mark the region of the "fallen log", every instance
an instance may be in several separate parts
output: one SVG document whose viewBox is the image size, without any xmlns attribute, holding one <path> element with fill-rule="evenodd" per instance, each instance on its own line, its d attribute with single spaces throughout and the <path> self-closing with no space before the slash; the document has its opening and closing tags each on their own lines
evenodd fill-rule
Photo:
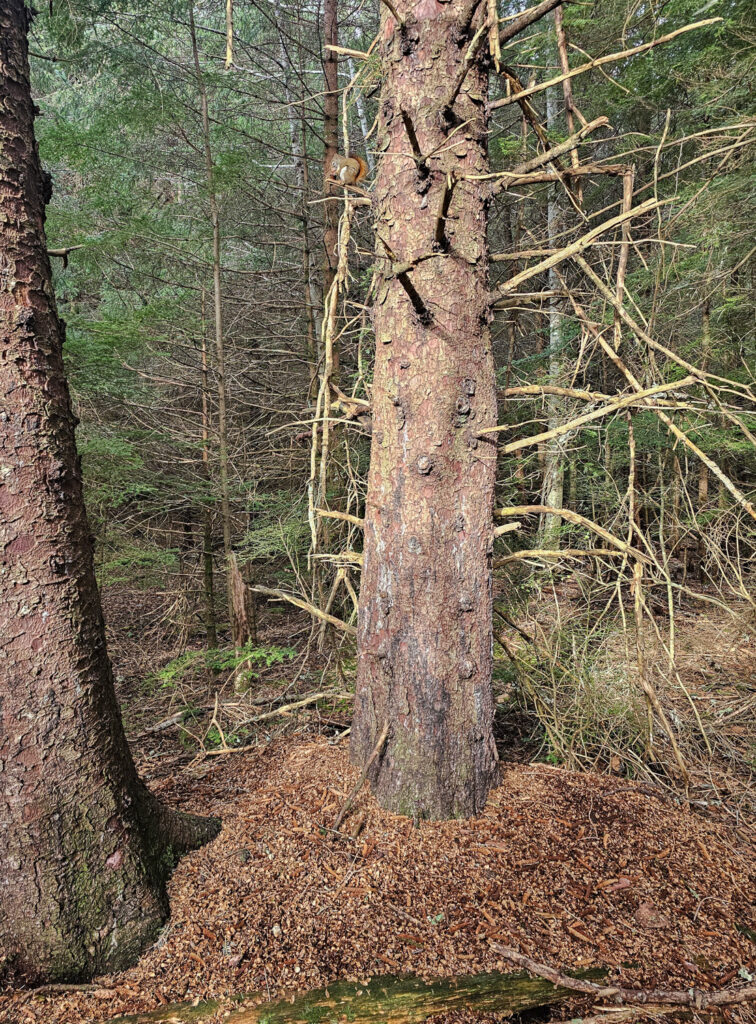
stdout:
<svg viewBox="0 0 756 1024">
<path fill-rule="evenodd" d="M 336 982 L 320 990 L 284 996 L 279 999 L 232 1010 L 224 1020 L 229 1024 L 310 1024 L 315 1020 L 323 1022 L 346 1020 L 359 1024 L 414 1024 L 436 1014 L 468 1009 L 479 1013 L 516 1012 L 553 1004 L 575 994 L 572 990 L 522 972 L 508 974 L 493 972 L 427 982 L 415 977 L 379 976 L 364 984 L 349 982 Z M 173 1004 L 149 1012 L 111 1019 L 112 1024 L 172 1024 L 203 1024 L 221 1009 L 220 1001 L 212 1000 L 195 1006 L 189 1003 Z M 607 973 L 599 968 L 574 973 L 578 980 L 602 980 Z M 252 994 L 244 999 L 249 1003 L 258 997 Z"/>
</svg>

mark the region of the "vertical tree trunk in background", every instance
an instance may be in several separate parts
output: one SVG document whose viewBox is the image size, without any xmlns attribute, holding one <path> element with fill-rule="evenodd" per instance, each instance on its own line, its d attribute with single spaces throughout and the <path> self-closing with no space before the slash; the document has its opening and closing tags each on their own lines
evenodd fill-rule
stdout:
<svg viewBox="0 0 756 1024">
<path fill-rule="evenodd" d="M 370 127 L 366 109 L 364 92 L 362 88 L 356 88 L 355 99 L 362 136 L 364 151 L 364 156 L 371 174 L 374 170 L 374 158 L 368 146 L 368 138 Z M 359 50 L 362 46 L 363 33 L 360 26 L 355 26 L 354 30 L 356 46 Z M 356 70 L 354 61 L 350 55 L 347 60 L 347 65 L 349 69 L 350 79 L 354 80 L 356 76 Z"/>
<path fill-rule="evenodd" d="M 544 449 L 542 491 L 542 504 L 559 509 L 563 506 L 565 458 L 565 447 L 563 438 L 554 438 L 547 443 Z M 548 381 L 559 386 L 562 382 L 564 354 L 562 350 L 563 328 L 562 299 L 552 296 L 549 300 L 549 366 Z M 547 232 L 549 248 L 559 248 L 562 228 L 561 194 L 563 187 L 561 183 L 551 187 L 547 205 Z M 562 522 L 559 516 L 547 513 L 542 516 L 538 547 L 554 549 L 559 547 Z M 557 396 L 549 396 L 546 401 L 548 411 L 547 430 L 556 429 L 565 419 L 565 400 Z M 550 133 L 556 132 L 558 120 L 556 88 L 550 88 L 546 93 L 547 128 Z M 560 291 L 561 283 L 555 267 L 548 273 L 548 290 L 556 292 Z"/>
<path fill-rule="evenodd" d="M 373 203 L 383 277 L 375 305 L 376 360 L 373 393 L 373 433 L 365 519 L 364 560 L 359 610 L 357 691 L 351 741 L 353 761 L 365 764 L 387 724 L 388 736 L 368 773 L 380 803 L 399 813 L 430 818 L 471 815 L 481 811 L 495 776 L 497 757 L 493 739 L 491 561 L 496 445 L 477 438 L 480 430 L 496 423 L 495 377 L 489 332 L 487 205 L 485 185 L 462 177 L 487 173 L 487 76 L 482 62 L 473 62 L 450 112 L 446 108 L 471 39 L 486 11 L 480 4 L 471 27 L 461 28 L 470 10 L 468 2 L 425 0 L 418 6 L 399 5 L 408 12 L 404 29 L 384 7 L 380 32 L 383 75 L 378 144 L 381 156 Z M 406 125 L 410 124 L 422 154 L 435 154 L 417 168 Z"/>
<path fill-rule="evenodd" d="M 104 625 L 94 573 L 92 540 L 83 505 L 81 474 L 74 441 L 74 420 L 62 362 L 63 327 L 56 314 L 44 228 L 46 182 L 35 145 L 27 47 L 27 11 L 22 0 L 6 0 L 0 7 L 0 551 L 0 760 L 4 782 L 0 802 L 0 946 L 17 970 L 34 980 L 78 979 L 129 965 L 156 935 L 168 912 L 165 881 L 176 855 L 216 833 L 218 823 L 189 818 L 164 809 L 138 779 L 125 739 L 106 650 Z"/>
<path fill-rule="evenodd" d="M 311 217 L 308 195 L 308 170 L 305 131 L 305 120 L 292 87 L 294 68 L 290 57 L 284 32 L 284 15 L 280 0 L 273 0 L 279 44 L 279 51 L 283 76 L 284 93 L 286 100 L 291 149 L 294 165 L 296 186 L 300 194 L 300 200 L 303 252 L 303 282 L 307 345 L 307 358 L 310 376 L 307 401 L 311 399 L 317 374 L 318 362 L 315 318 L 318 307 L 313 262 L 313 255 L 310 241 Z"/>
<path fill-rule="evenodd" d="M 215 608 L 213 554 L 212 545 L 212 522 L 210 506 L 205 505 L 203 512 L 203 546 L 202 550 L 203 570 L 203 595 L 205 611 L 206 645 L 209 650 L 217 648 L 217 625 Z M 209 454 L 210 417 L 208 379 L 208 368 L 205 313 L 205 291 L 203 287 L 201 294 L 202 313 L 201 318 L 202 333 L 201 342 L 202 418 L 202 459 L 203 475 L 209 489 L 211 481 Z"/>
<path fill-rule="evenodd" d="M 237 638 L 240 634 L 240 626 L 234 620 L 234 588 L 232 562 L 232 532 L 230 499 L 227 411 L 227 393 L 225 371 L 225 347 L 221 277 L 221 242 L 220 219 L 210 138 L 210 127 L 207 92 L 200 64 L 193 9 L 190 4 L 190 29 L 193 58 L 201 108 L 202 139 L 213 240 L 213 281 L 215 348 L 215 373 L 218 395 L 218 454 L 227 604 L 232 637 Z"/>
<path fill-rule="evenodd" d="M 334 188 L 325 181 L 331 175 L 331 163 L 338 150 L 338 117 L 339 111 L 338 56 L 333 50 L 324 49 L 323 65 L 324 77 L 324 122 L 323 127 L 324 149 L 324 186 L 326 196 L 333 195 Z M 336 251 L 338 236 L 339 200 L 335 196 L 324 204 L 325 228 L 324 232 L 323 305 L 325 317 L 325 299 L 334 279 L 338 262 Z M 324 46 L 338 45 L 338 0 L 324 0 Z M 334 361 L 331 378 L 338 383 L 339 356 L 338 351 L 334 351 Z"/>
<path fill-rule="evenodd" d="M 225 5 L 226 35 L 226 47 L 225 68 L 228 69 L 232 64 L 234 60 L 233 39 L 233 0 L 226 0 Z"/>
<path fill-rule="evenodd" d="M 708 370 L 711 353 L 710 298 L 705 298 L 702 313 L 702 347 L 700 365 L 702 370 Z M 698 509 L 705 507 L 708 501 L 709 485 L 709 471 L 704 462 L 699 462 L 698 475 Z"/>
</svg>

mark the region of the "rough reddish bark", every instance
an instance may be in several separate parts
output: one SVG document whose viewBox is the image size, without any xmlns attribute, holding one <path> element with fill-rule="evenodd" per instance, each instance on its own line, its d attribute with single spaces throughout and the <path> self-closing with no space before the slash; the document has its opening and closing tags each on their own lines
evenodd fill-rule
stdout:
<svg viewBox="0 0 756 1024">
<path fill-rule="evenodd" d="M 338 197 L 334 195 L 334 187 L 327 180 L 331 175 L 331 163 L 338 150 L 338 119 L 339 111 L 338 56 L 333 50 L 324 49 L 323 63 L 325 96 L 323 103 L 324 121 L 323 126 L 325 195 L 335 197 L 324 204 L 324 241 L 325 255 L 323 267 L 323 302 L 334 280 L 338 261 L 336 250 L 338 239 L 339 206 Z M 338 0 L 324 0 L 323 17 L 323 46 L 338 45 Z M 335 361 L 333 379 L 338 380 L 338 349 L 334 354 Z"/>
<path fill-rule="evenodd" d="M 492 517 L 496 448 L 476 435 L 496 422 L 495 378 L 488 326 L 489 321 L 486 183 L 464 178 L 488 172 L 486 129 L 487 76 L 484 61 L 474 61 L 451 107 L 446 108 L 471 40 L 487 8 L 481 3 L 469 27 L 471 2 L 426 0 L 410 5 L 397 2 L 399 15 L 407 11 L 404 29 L 384 7 L 381 28 L 383 79 L 378 142 L 381 156 L 374 197 L 378 253 L 384 271 L 375 306 L 376 359 L 373 392 L 373 435 L 365 521 L 365 551 L 360 598 L 358 682 L 351 745 L 353 760 L 365 764 L 387 721 L 389 738 L 368 772 L 379 801 L 395 811 L 418 817 L 467 816 L 481 811 L 495 776 L 497 757 L 493 740 L 491 582 Z"/>
<path fill-rule="evenodd" d="M 21 0 L 5 0 L 0 6 L 0 553 L 0 854 L 0 946 L 18 970 L 32 980 L 78 979 L 129 964 L 156 935 L 168 912 L 165 881 L 178 854 L 217 833 L 217 822 L 189 818 L 163 808 L 138 779 L 125 739 L 115 694 L 93 564 L 92 541 L 84 509 L 80 468 L 75 448 L 74 422 L 62 360 L 63 327 L 56 313 L 43 223 L 48 182 L 42 171 L 34 137 L 27 46 L 28 11 Z"/>
</svg>

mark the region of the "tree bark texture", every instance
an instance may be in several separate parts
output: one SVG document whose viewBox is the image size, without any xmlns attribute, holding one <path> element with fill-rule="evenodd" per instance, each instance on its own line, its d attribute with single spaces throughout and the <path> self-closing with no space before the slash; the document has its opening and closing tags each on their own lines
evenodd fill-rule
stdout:
<svg viewBox="0 0 756 1024">
<path fill-rule="evenodd" d="M 354 762 L 365 764 L 387 722 L 389 735 L 368 773 L 377 798 L 389 809 L 419 818 L 467 816 L 481 812 L 495 776 L 497 756 L 493 739 L 491 567 L 495 444 L 478 438 L 479 431 L 496 423 L 495 375 L 489 333 L 486 183 L 465 178 L 488 172 L 486 99 L 488 83 L 484 62 L 474 59 L 449 110 L 449 98 L 464 69 L 467 50 L 486 8 L 480 4 L 470 27 L 468 2 L 423 0 L 407 9 L 404 27 L 384 7 L 380 31 L 383 79 L 378 142 L 380 159 L 374 197 L 378 255 L 383 274 L 374 309 L 376 351 L 373 402 L 374 423 L 365 520 L 365 548 L 358 627 L 359 659 L 351 751 Z"/>
<path fill-rule="evenodd" d="M 338 261 L 336 250 L 338 241 L 339 203 L 334 187 L 327 180 L 331 175 L 331 163 L 338 150 L 338 120 L 339 110 L 338 55 L 332 50 L 324 49 L 323 65 L 325 93 L 323 103 L 324 119 L 323 126 L 324 148 L 324 195 L 333 197 L 324 204 L 324 244 L 325 254 L 323 268 L 323 307 L 325 316 L 325 300 L 335 277 Z M 324 0 L 324 13 L 323 31 L 324 45 L 338 45 L 338 0 Z M 338 383 L 338 351 L 334 354 L 333 380 Z"/>
<path fill-rule="evenodd" d="M 127 745 L 116 699 L 93 563 L 93 544 L 83 504 L 81 473 L 74 440 L 74 420 L 62 360 L 63 326 L 57 315 L 44 230 L 44 209 L 50 182 L 42 171 L 35 141 L 27 46 L 28 12 L 22 0 L 6 0 L 0 6 L 0 553 L 0 947 L 18 970 L 32 980 L 75 980 L 129 964 L 156 935 L 168 912 L 165 881 L 176 855 L 217 832 L 217 823 L 188 818 L 163 808 L 138 779 Z"/>
</svg>

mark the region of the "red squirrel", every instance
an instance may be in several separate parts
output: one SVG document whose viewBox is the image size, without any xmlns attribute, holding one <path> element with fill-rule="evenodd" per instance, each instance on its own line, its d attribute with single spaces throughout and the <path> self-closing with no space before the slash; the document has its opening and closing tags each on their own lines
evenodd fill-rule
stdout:
<svg viewBox="0 0 756 1024">
<path fill-rule="evenodd" d="M 343 185 L 354 185 L 361 181 L 367 174 L 369 169 L 367 164 L 364 159 L 358 156 L 354 157 L 347 157 L 337 154 L 333 158 L 331 164 L 331 171 L 332 179 L 340 181 Z"/>
</svg>

